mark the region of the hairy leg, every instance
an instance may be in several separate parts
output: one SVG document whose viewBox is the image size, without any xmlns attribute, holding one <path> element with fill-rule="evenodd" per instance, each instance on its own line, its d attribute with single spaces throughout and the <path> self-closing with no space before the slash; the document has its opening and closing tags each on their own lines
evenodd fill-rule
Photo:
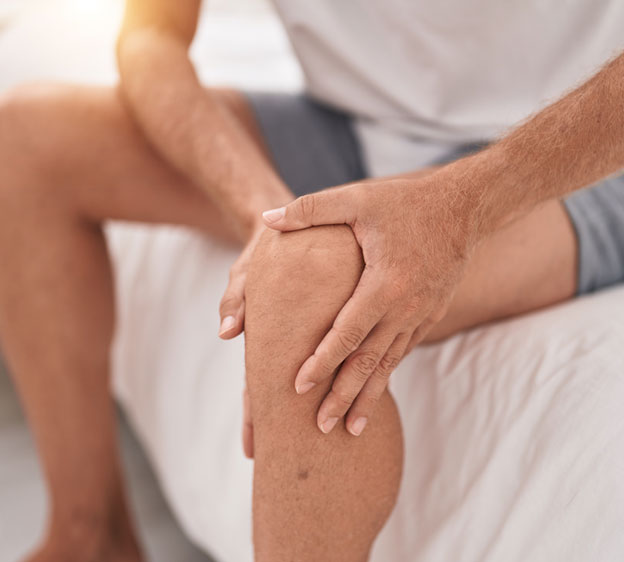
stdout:
<svg viewBox="0 0 624 562">
<path fill-rule="evenodd" d="M 426 341 L 438 341 L 460 331 L 482 324 L 525 313 L 561 302 L 574 296 L 576 290 L 577 242 L 572 225 L 562 203 L 558 200 L 552 200 L 510 224 L 482 244 L 474 254 L 446 316 L 429 334 Z"/>
<path fill-rule="evenodd" d="M 44 546 L 31 560 L 82 561 L 138 560 L 140 556 L 125 502 L 116 443 L 113 405 L 109 393 L 109 349 L 114 326 L 111 270 L 101 224 L 106 219 L 184 224 L 225 239 L 232 238 L 206 196 L 155 156 L 127 115 L 114 89 L 44 86 L 15 91 L 0 101 L 0 334 L 2 346 L 32 427 L 44 467 L 50 498 L 50 522 Z M 219 99 L 255 134 L 242 97 L 233 92 L 220 92 Z"/>
<path fill-rule="evenodd" d="M 320 434 L 316 424 L 316 412 L 331 383 L 321 386 L 300 397 L 294 391 L 294 377 L 303 360 L 314 350 L 357 284 L 363 264 L 359 248 L 348 226 L 315 228 L 286 234 L 266 231 L 257 249 L 248 276 L 246 296 L 246 357 L 247 377 L 254 427 L 255 456 L 253 508 L 255 553 L 257 562 L 332 562 L 364 562 L 375 538 L 389 515 L 396 500 L 402 467 L 402 434 L 397 412 L 391 396 L 386 391 L 362 438 L 354 438 L 341 424 L 329 435 Z"/>
</svg>

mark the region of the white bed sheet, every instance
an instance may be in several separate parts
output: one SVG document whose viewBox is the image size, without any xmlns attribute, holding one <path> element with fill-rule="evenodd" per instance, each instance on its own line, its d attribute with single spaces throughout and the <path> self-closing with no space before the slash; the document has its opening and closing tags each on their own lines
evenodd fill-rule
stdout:
<svg viewBox="0 0 624 562">
<path fill-rule="evenodd" d="M 616 562 L 624 559 L 624 288 L 619 288 L 544 311 L 459 335 L 442 344 L 418 350 L 406 359 L 393 376 L 393 387 L 404 425 L 406 445 L 405 474 L 397 507 L 375 546 L 371 562 Z M 119 300 L 119 327 L 114 352 L 114 385 L 152 460 L 171 505 L 191 538 L 223 562 L 251 561 L 250 512 L 252 463 L 243 457 L 239 441 L 243 379 L 243 339 L 223 343 L 216 336 L 218 320 L 216 310 L 235 253 L 179 228 L 112 225 L 107 230 L 115 265 Z"/>
</svg>

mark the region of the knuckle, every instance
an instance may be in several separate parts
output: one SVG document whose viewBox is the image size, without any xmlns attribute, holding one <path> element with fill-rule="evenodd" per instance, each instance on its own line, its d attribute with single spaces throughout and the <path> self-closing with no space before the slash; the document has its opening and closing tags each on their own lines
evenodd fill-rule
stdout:
<svg viewBox="0 0 624 562">
<path fill-rule="evenodd" d="M 315 209 L 316 203 L 316 199 L 313 194 L 309 194 L 303 196 L 299 198 L 299 210 L 302 217 L 306 218 L 310 218 L 314 216 Z"/>
<path fill-rule="evenodd" d="M 382 381 L 385 383 L 387 383 L 391 375 L 393 370 L 392 369 L 386 370 L 378 369 L 374 374 L 374 376 L 377 380 Z"/>
<path fill-rule="evenodd" d="M 335 338 L 337 345 L 338 351 L 345 355 L 355 351 L 364 338 L 364 333 L 360 328 L 352 327 L 344 327 L 346 328 L 335 329 Z"/>
<path fill-rule="evenodd" d="M 346 389 L 340 388 L 332 388 L 332 393 L 337 404 L 341 409 L 341 411 L 346 411 L 351 405 L 356 398 L 357 394 L 352 391 Z"/>
<path fill-rule="evenodd" d="M 232 295 L 225 295 L 221 301 L 219 309 L 222 313 L 236 308 L 238 307 L 240 300 L 236 297 Z"/>
<path fill-rule="evenodd" d="M 393 353 L 387 353 L 380 361 L 377 369 L 380 376 L 387 379 L 390 375 L 398 365 L 401 357 L 397 354 Z"/>
<path fill-rule="evenodd" d="M 354 375 L 358 380 L 358 382 L 364 382 L 377 367 L 378 359 L 373 353 L 361 353 L 356 355 L 350 363 L 351 369 Z"/>
</svg>

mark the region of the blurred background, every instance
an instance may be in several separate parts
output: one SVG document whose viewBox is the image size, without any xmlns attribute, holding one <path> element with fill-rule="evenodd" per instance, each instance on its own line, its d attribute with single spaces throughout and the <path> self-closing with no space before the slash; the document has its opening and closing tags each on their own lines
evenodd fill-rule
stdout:
<svg viewBox="0 0 624 562">
<path fill-rule="evenodd" d="M 117 80 L 114 45 L 123 10 L 124 0 L 0 0 L 0 94 L 20 83 L 44 80 L 65 81 L 94 84 L 114 84 Z M 301 75 L 285 35 L 267 0 L 206 0 L 197 37 L 192 49 L 192 55 L 201 78 L 204 83 L 233 85 L 248 89 L 294 90 L 300 86 Z M 0 357 L 0 562 L 13 562 L 22 558 L 34 545 L 43 532 L 46 504 L 45 492 L 33 444 L 16 396 Z M 149 560 L 153 562 L 207 562 L 212 559 L 192 546 L 174 521 L 164 501 L 152 472 L 138 444 L 121 415 L 120 430 L 126 472 L 130 482 L 131 499 Z"/>
<path fill-rule="evenodd" d="M 0 0 L 0 90 L 27 80 L 51 79 L 103 84 L 114 84 L 117 76 L 113 49 L 124 6 L 124 0 Z M 202 80 L 211 83 L 228 84 L 257 89 L 295 89 L 300 83 L 300 74 L 286 38 L 268 0 L 204 0 L 204 8 L 198 35 L 191 51 Z"/>
</svg>

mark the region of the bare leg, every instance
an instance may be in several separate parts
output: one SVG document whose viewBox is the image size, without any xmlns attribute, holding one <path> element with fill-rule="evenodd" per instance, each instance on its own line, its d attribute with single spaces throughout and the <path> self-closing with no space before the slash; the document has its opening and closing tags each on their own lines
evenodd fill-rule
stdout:
<svg viewBox="0 0 624 562">
<path fill-rule="evenodd" d="M 429 334 L 427 341 L 437 341 L 470 327 L 536 310 L 571 298 L 576 290 L 577 244 L 573 228 L 562 203 L 557 200 L 552 200 L 512 223 L 481 245 L 473 256 L 447 315 Z"/>
<path fill-rule="evenodd" d="M 50 495 L 50 523 L 43 547 L 31 560 L 72 562 L 139 560 L 140 556 L 126 505 L 117 450 L 113 407 L 109 392 L 109 349 L 114 325 L 111 271 L 101 224 L 106 218 L 184 224 L 224 238 L 231 238 L 206 196 L 158 159 L 132 125 L 114 90 L 48 86 L 17 92 L 1 101 L 0 112 L 0 332 L 4 351 L 31 424 L 43 462 Z M 232 92 L 220 95 L 224 105 L 235 110 L 242 99 Z"/>
<path fill-rule="evenodd" d="M 331 383 L 299 397 L 294 390 L 294 377 L 299 366 L 318 344 L 358 281 L 363 263 L 357 243 L 348 227 L 319 227 L 305 231 L 285 234 L 266 233 L 258 248 L 248 277 L 246 319 L 246 366 L 255 437 L 254 505 L 254 543 L 257 562 L 332 562 L 362 562 L 366 560 L 373 541 L 389 515 L 396 500 L 402 466 L 402 434 L 397 412 L 390 394 L 385 393 L 364 435 L 360 438 L 351 437 L 342 424 L 328 436 L 320 433 L 316 425 L 316 412 Z"/>
<path fill-rule="evenodd" d="M 402 461 L 399 420 L 388 392 L 372 418 L 373 425 L 359 438 L 352 438 L 343 425 L 326 437 L 316 427 L 316 411 L 329 385 L 298 397 L 293 390 L 294 377 L 301 363 L 314 349 L 356 284 L 362 266 L 360 253 L 349 231 L 342 227 L 322 227 L 296 233 L 267 235 L 258 249 L 247 287 L 246 362 L 255 438 L 254 541 L 257 561 L 367 560 L 371 544 L 391 511 L 397 493 Z M 552 201 L 509 226 L 477 250 L 446 318 L 430 337 L 430 341 L 446 337 L 462 329 L 539 308 L 570 298 L 575 290 L 576 239 L 561 202 Z"/>
<path fill-rule="evenodd" d="M 110 401 L 107 396 L 108 348 L 112 328 L 110 272 L 99 224 L 106 218 L 180 223 L 220 232 L 217 215 L 201 194 L 164 165 L 151 152 L 127 120 L 112 91 L 77 90 L 21 96 L 3 105 L 0 123 L 0 213 L 0 257 L 4 269 L 0 281 L 0 334 L 36 433 L 50 484 L 53 514 L 48 541 L 39 560 L 137 559 L 138 554 L 126 511 L 116 457 Z M 400 470 L 400 447 L 390 438 L 399 434 L 396 417 L 389 397 L 377 413 L 379 430 L 385 438 L 360 438 L 367 445 L 346 459 L 320 448 L 332 458 L 323 460 L 321 468 L 336 469 L 336 479 L 301 488 L 310 478 L 311 471 L 293 472 L 295 461 L 315 459 L 308 453 L 318 437 L 314 422 L 316 404 L 307 404 L 310 416 L 292 422 L 295 400 L 299 417 L 303 398 L 295 397 L 291 380 L 303 356 L 293 355 L 294 361 L 258 366 L 253 400 L 258 420 L 257 437 L 260 457 L 257 469 L 256 518 L 256 538 L 260 557 L 289 556 L 288 549 L 312 546 L 322 559 L 361 560 L 391 508 Z M 447 334 L 473 324 L 544 305 L 564 297 L 554 283 L 554 292 L 512 300 L 494 291 L 478 296 L 479 276 L 494 264 L 483 247 L 482 265 L 466 278 L 447 321 Z M 315 278 L 314 290 L 319 290 L 320 316 L 304 317 L 305 334 L 299 336 L 313 347 L 329 324 L 323 305 L 334 314 L 354 286 L 356 274 L 341 303 L 322 300 L 349 277 L 336 274 L 339 284 L 326 285 L 334 278 L 324 275 L 317 279 L 307 271 L 300 284 Z M 344 541 L 345 522 L 336 516 L 344 511 L 362 519 L 351 541 Z M 296 487 L 306 497 L 303 510 L 292 510 L 296 517 L 281 526 Z M 336 432 L 336 449 L 349 451 L 351 436 Z M 308 446 L 295 449 L 303 454 L 286 457 L 296 436 Z M 382 503 L 373 502 L 365 492 L 353 499 L 353 489 L 377 492 Z M 337 271 L 358 254 L 352 242 Z M 528 262 L 527 268 L 540 278 L 544 262 Z M 302 540 L 287 545 L 285 529 L 295 530 Z M 250 371 L 264 359 L 252 359 L 253 335 L 249 340 Z M 514 296 L 531 279 L 523 269 Z M 391 444 L 391 450 L 380 467 L 378 454 Z M 268 461 L 282 457 L 290 461 L 273 468 Z M 272 404 L 274 399 L 279 407 L 263 412 L 262 403 Z M 538 232 L 549 234 L 549 226 L 541 220 Z M 277 419 L 289 420 L 288 432 L 276 423 Z M 505 241 L 500 242 L 499 255 L 507 256 Z M 319 271 L 332 262 L 325 253 Z M 63 420 L 82 419 L 84 423 L 65 424 Z M 284 476 L 284 485 L 276 486 L 275 477 Z M 359 458 L 358 472 L 348 462 Z M 332 240 L 324 240 L 320 247 L 326 251 Z M 519 250 L 532 246 L 521 241 Z M 107 554 L 103 545 L 113 546 Z M 562 248 L 554 246 L 556 257 Z M 86 138 L 85 131 L 97 132 Z M 80 376 L 79 385 L 71 379 Z"/>
</svg>

